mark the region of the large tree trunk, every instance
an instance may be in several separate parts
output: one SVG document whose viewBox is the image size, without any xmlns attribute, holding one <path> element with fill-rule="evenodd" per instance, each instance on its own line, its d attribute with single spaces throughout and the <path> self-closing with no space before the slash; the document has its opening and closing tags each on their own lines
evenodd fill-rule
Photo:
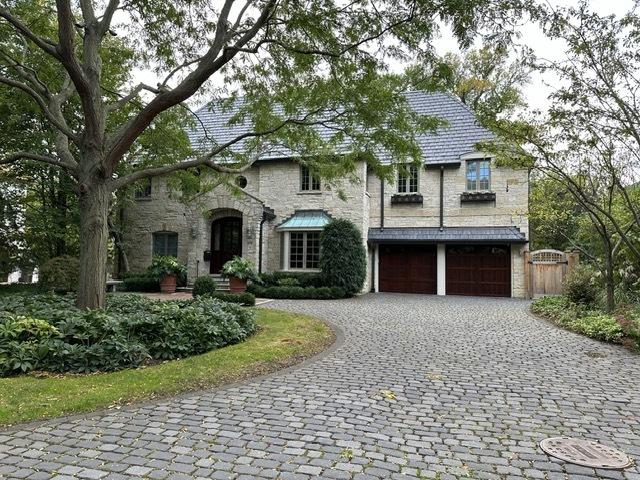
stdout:
<svg viewBox="0 0 640 480">
<path fill-rule="evenodd" d="M 111 192 L 107 182 L 103 180 L 95 180 L 85 185 L 80 194 L 80 270 L 77 303 L 80 308 L 104 308 L 106 293 L 106 274 L 108 231 L 108 211 Z"/>
</svg>

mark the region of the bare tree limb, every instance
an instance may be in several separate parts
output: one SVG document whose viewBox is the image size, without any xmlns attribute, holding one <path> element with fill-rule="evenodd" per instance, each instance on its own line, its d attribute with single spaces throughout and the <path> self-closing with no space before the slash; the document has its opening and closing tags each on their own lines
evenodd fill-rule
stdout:
<svg viewBox="0 0 640 480">
<path fill-rule="evenodd" d="M 98 35 L 101 39 L 110 29 L 111 23 L 113 19 L 113 16 L 119 6 L 120 2 L 119 0 L 110 0 L 104 12 L 98 28 Z"/>
<path fill-rule="evenodd" d="M 162 91 L 157 88 L 152 87 L 144 83 L 140 83 L 133 88 L 130 93 L 124 96 L 120 99 L 108 105 L 107 108 L 108 112 L 114 111 L 122 107 L 132 100 L 136 98 L 139 93 L 143 90 L 146 90 L 153 93 L 158 94 Z"/>
</svg>

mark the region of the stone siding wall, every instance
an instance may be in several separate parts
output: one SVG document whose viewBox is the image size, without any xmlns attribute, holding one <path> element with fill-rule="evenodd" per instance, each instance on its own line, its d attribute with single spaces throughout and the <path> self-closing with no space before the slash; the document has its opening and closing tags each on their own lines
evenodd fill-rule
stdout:
<svg viewBox="0 0 640 480">
<path fill-rule="evenodd" d="M 178 232 L 178 258 L 187 265 L 189 280 L 193 281 L 197 276 L 209 273 L 209 262 L 203 261 L 203 252 L 211 248 L 211 222 L 224 215 L 235 215 L 243 217 L 243 255 L 258 264 L 260 224 L 264 206 L 272 208 L 277 218 L 264 224 L 262 270 L 267 272 L 281 269 L 281 233 L 274 229 L 298 210 L 321 209 L 335 218 L 347 218 L 356 224 L 363 234 L 363 243 L 366 247 L 367 228 L 380 226 L 380 180 L 367 170 L 364 163 L 357 164 L 357 182 L 343 182 L 340 187 L 346 199 L 341 199 L 336 188 L 330 189 L 324 184 L 319 192 L 300 192 L 300 169 L 297 163 L 290 161 L 262 161 L 244 173 L 248 183 L 241 194 L 236 195 L 225 188 L 219 187 L 186 205 L 173 197 L 162 178 L 153 179 L 151 198 L 134 200 L 125 211 L 125 240 L 132 271 L 144 271 L 152 261 L 152 232 L 169 231 Z M 444 226 L 501 226 L 516 225 L 528 236 L 528 172 L 502 168 L 492 168 L 491 187 L 496 194 L 496 203 L 460 204 L 460 195 L 465 189 L 464 162 L 462 167 L 444 170 Z M 385 185 L 385 227 L 439 226 L 439 170 L 421 169 L 419 173 L 419 191 L 424 197 L 424 205 L 391 205 L 391 197 L 398 190 L 395 184 Z M 525 247 L 513 246 L 512 251 L 513 296 L 524 296 L 524 266 L 522 253 Z M 366 290 L 370 289 L 374 255 L 370 248 Z"/>
</svg>

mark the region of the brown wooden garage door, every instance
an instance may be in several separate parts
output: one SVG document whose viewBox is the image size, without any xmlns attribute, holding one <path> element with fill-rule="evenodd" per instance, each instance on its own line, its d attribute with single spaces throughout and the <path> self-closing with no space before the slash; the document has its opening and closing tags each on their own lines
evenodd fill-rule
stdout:
<svg viewBox="0 0 640 480">
<path fill-rule="evenodd" d="M 447 246 L 446 255 L 446 295 L 452 295 L 503 296 L 511 296 L 511 274 L 509 246 L 491 245 L 462 245 L 458 246 Z"/>
<path fill-rule="evenodd" d="M 379 256 L 379 290 L 383 292 L 418 293 L 436 294 L 436 246 L 420 245 L 381 245 Z"/>
</svg>

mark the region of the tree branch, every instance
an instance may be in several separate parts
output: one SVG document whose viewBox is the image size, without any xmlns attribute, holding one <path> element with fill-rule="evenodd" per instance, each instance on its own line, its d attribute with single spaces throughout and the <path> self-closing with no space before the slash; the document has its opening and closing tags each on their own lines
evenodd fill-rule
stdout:
<svg viewBox="0 0 640 480">
<path fill-rule="evenodd" d="M 64 120 L 59 118 L 49 109 L 45 100 L 32 88 L 28 85 L 22 82 L 4 76 L 0 76 L 0 83 L 16 88 L 28 94 L 37 104 L 45 116 L 56 128 L 70 139 L 76 143 L 78 142 L 78 137 L 69 129 Z"/>
<path fill-rule="evenodd" d="M 19 152 L 12 153 L 0 158 L 0 165 L 5 165 L 14 163 L 22 159 L 33 160 L 65 169 L 75 177 L 74 166 L 54 157 L 21 151 Z"/>
<path fill-rule="evenodd" d="M 233 0 L 226 0 L 217 24 L 219 28 L 216 32 L 215 38 L 212 45 L 199 63 L 196 69 L 184 78 L 176 88 L 160 93 L 140 112 L 116 132 L 109 141 L 109 148 L 106 154 L 106 164 L 113 172 L 119 160 L 128 150 L 145 128 L 147 128 L 160 113 L 182 102 L 188 98 L 200 88 L 202 84 L 227 63 L 234 58 L 237 52 L 228 49 L 222 50 L 225 39 L 226 21 Z M 235 47 L 240 48 L 253 38 L 267 22 L 275 5 L 277 0 L 270 0 L 265 6 L 252 27 L 236 42 Z M 222 55 L 217 56 L 222 51 Z"/>
<path fill-rule="evenodd" d="M 258 132 L 247 132 L 236 137 L 214 148 L 209 152 L 195 159 L 160 167 L 143 170 L 132 173 L 124 177 L 115 180 L 113 184 L 115 189 L 125 186 L 141 179 L 171 173 L 176 171 L 185 170 L 203 165 L 207 166 L 219 172 L 226 173 L 239 173 L 246 170 L 257 160 L 260 152 L 247 164 L 241 167 L 233 168 L 227 167 L 213 162 L 212 158 L 245 139 L 264 136 L 275 133 L 288 125 L 302 125 L 309 126 L 327 122 L 327 120 L 307 121 L 310 117 L 322 111 L 322 109 L 317 109 L 310 112 L 300 119 L 287 119 L 270 129 Z"/>
<path fill-rule="evenodd" d="M 56 48 L 56 44 L 52 41 L 39 36 L 33 32 L 19 19 L 15 16 L 5 7 L 0 7 L 0 18 L 4 18 L 8 22 L 9 22 L 16 31 L 26 39 L 30 40 L 42 50 L 48 54 L 59 60 L 60 58 Z"/>
</svg>

